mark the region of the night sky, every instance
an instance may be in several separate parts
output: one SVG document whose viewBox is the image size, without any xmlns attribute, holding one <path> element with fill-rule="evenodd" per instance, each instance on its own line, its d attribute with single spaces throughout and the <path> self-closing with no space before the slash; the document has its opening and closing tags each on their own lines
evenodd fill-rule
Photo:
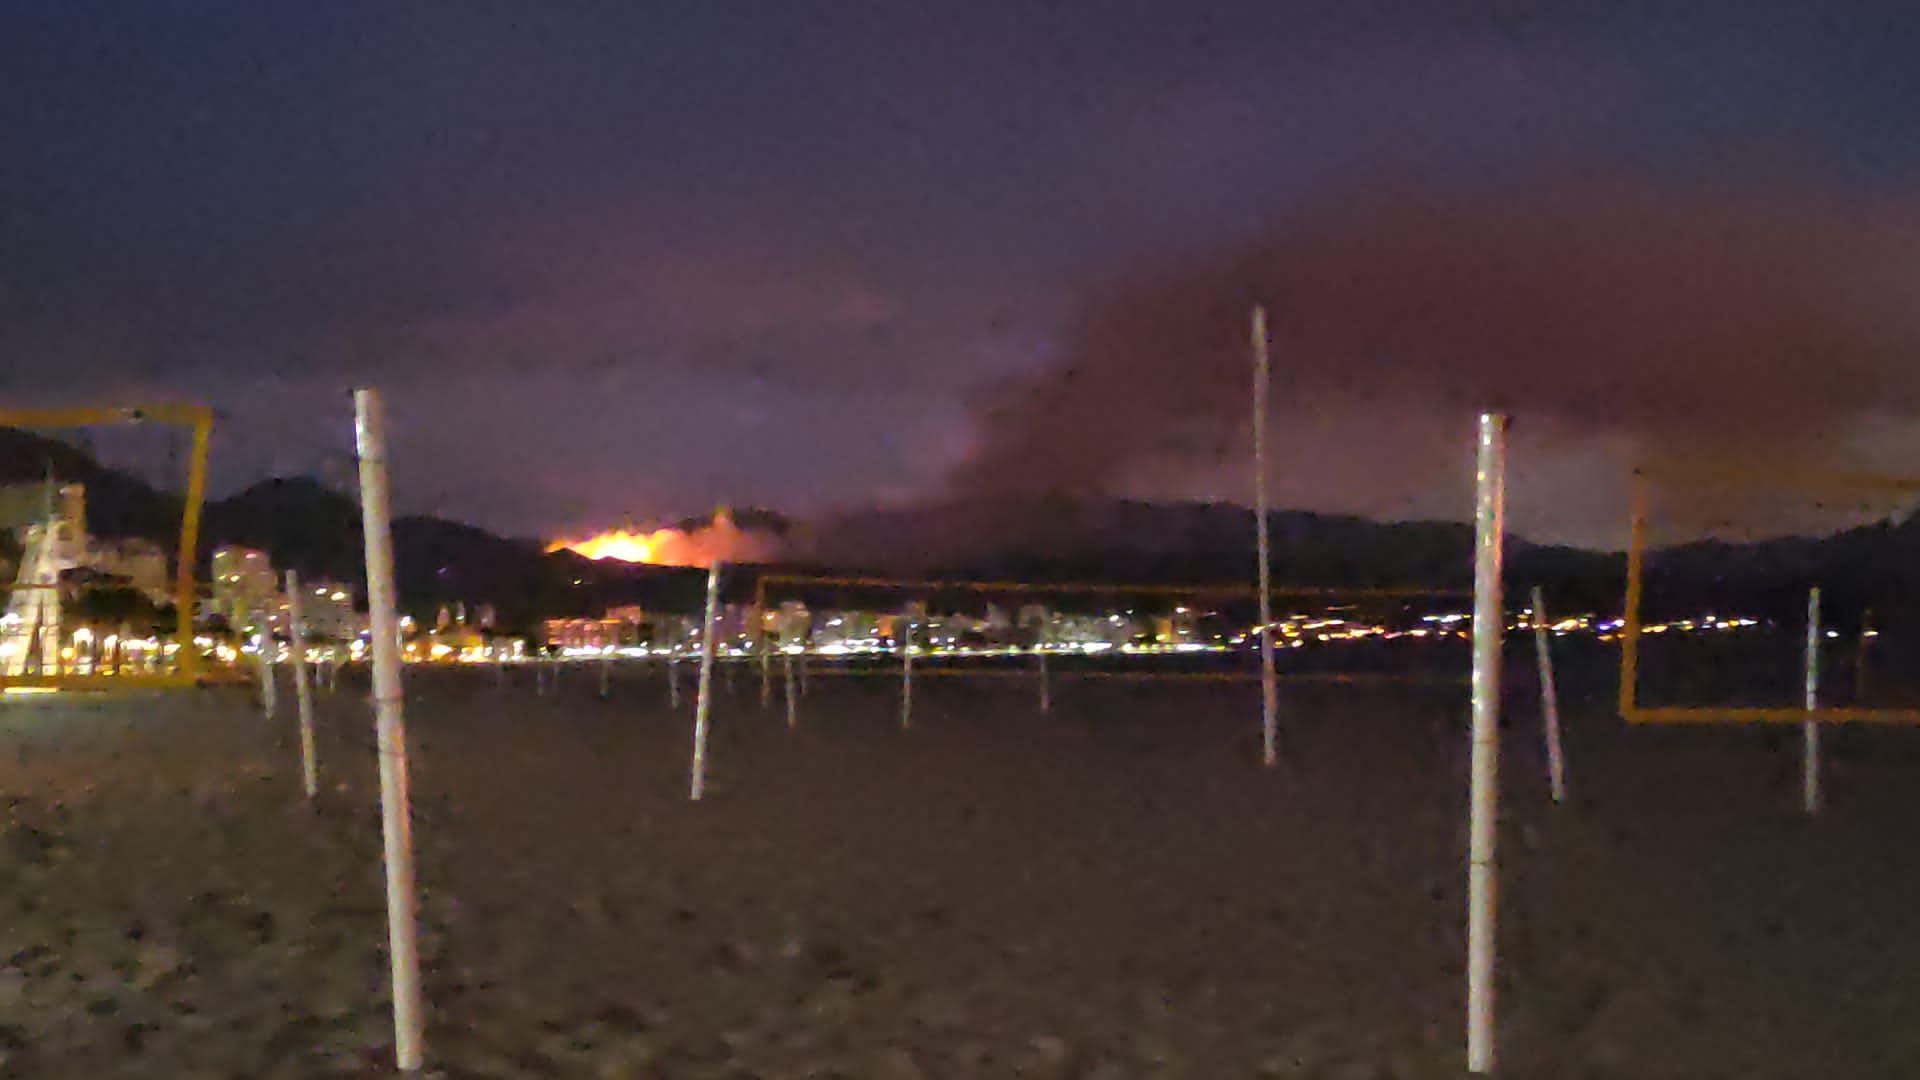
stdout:
<svg viewBox="0 0 1920 1080">
<path fill-rule="evenodd" d="M 1516 411 L 1513 521 L 1542 538 L 1614 543 L 1623 464 L 1645 454 L 1920 461 L 1920 10 L 1907 3 L 1790 4 L 452 4 L 0 3 L 0 392 L 13 404 L 198 397 L 224 410 L 215 455 L 223 491 L 276 473 L 338 476 L 351 439 L 349 385 L 385 387 L 397 427 L 395 496 L 403 506 L 527 535 L 664 520 L 731 502 L 803 514 L 1009 489 L 1244 500 L 1246 305 L 1273 305 L 1280 504 L 1388 516 L 1457 516 L 1466 507 L 1472 411 L 1487 402 Z"/>
</svg>

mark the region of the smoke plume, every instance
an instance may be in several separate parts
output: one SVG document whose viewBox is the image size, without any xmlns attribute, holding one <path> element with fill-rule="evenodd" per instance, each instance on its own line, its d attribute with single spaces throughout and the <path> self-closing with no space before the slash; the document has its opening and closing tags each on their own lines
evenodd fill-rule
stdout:
<svg viewBox="0 0 1920 1080">
<path fill-rule="evenodd" d="M 1920 418 L 1920 215 L 1915 204 L 1587 185 L 1522 196 L 1450 197 L 1412 193 L 1378 194 L 1326 203 L 1235 248 L 1118 277 L 1084 298 L 1052 374 L 1002 385 L 979 408 L 979 445 L 955 477 L 965 494 L 1110 493 L 1158 477 L 1186 475 L 1245 459 L 1249 428 L 1249 309 L 1263 303 L 1271 319 L 1276 491 L 1389 483 L 1416 504 L 1420 486 L 1463 472 L 1459 453 L 1432 454 L 1431 436 L 1463 445 L 1479 408 L 1510 410 L 1520 430 L 1567 450 L 1613 445 L 1642 460 L 1838 463 L 1867 424 Z"/>
</svg>

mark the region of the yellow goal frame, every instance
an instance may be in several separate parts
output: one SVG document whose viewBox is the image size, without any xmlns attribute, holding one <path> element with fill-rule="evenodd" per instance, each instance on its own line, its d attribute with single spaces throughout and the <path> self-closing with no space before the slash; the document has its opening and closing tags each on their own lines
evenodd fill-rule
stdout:
<svg viewBox="0 0 1920 1080">
<path fill-rule="evenodd" d="M 1788 472 L 1714 468 L 1655 468 L 1644 466 L 1633 471 L 1618 689 L 1618 711 L 1629 724 L 1693 724 L 1738 723 L 1778 724 L 1823 723 L 1865 723 L 1920 726 L 1920 709 L 1885 709 L 1854 707 L 1786 708 L 1773 707 L 1643 706 L 1638 703 L 1638 667 L 1644 582 L 1646 499 L 1649 484 L 1695 490 L 1736 487 L 1780 490 L 1877 492 L 1884 494 L 1920 494 L 1920 479 L 1872 473 Z"/>
<path fill-rule="evenodd" d="M 136 424 L 151 424 L 187 428 L 192 435 L 174 588 L 176 610 L 177 670 L 162 674 L 90 675 L 43 674 L 10 676 L 0 674 L 0 689 L 89 691 L 187 688 L 204 683 L 192 630 L 197 592 L 194 574 L 205 493 L 208 450 L 213 416 L 211 407 L 191 404 L 160 404 L 128 407 L 85 407 L 46 409 L 0 409 L 0 426 L 23 428 L 68 428 Z"/>
</svg>

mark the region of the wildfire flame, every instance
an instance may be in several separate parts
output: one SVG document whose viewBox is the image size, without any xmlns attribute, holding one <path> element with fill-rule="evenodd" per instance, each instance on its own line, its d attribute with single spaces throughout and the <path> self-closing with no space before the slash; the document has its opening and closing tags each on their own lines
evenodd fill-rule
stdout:
<svg viewBox="0 0 1920 1080">
<path fill-rule="evenodd" d="M 605 531 L 582 539 L 555 541 L 548 546 L 549 552 L 569 550 L 594 560 L 612 559 L 623 562 L 685 567 L 705 567 L 716 561 L 737 562 L 765 561 L 777 555 L 778 543 L 769 536 L 740 529 L 723 510 L 706 526 L 690 531 L 670 527 L 647 531 L 635 531 L 623 528 Z"/>
<path fill-rule="evenodd" d="M 669 537 L 685 537 L 678 530 L 666 529 L 643 533 L 620 529 L 604 532 L 582 540 L 557 541 L 547 547 L 550 552 L 569 550 L 594 560 L 611 559 L 634 563 L 659 563 L 658 552 L 665 548 Z"/>
</svg>

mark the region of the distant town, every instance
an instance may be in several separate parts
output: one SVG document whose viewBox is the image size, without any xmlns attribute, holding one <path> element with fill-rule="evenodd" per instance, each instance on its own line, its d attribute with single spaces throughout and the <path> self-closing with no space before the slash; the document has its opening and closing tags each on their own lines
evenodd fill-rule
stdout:
<svg viewBox="0 0 1920 1080">
<path fill-rule="evenodd" d="M 85 490 L 79 485 L 41 484 L 0 489 L 15 584 L 0 624 L 0 669 L 7 674 L 159 671 L 177 648 L 171 615 L 176 584 L 170 553 L 152 540 L 97 537 L 87 531 Z M 1144 657 L 1241 651 L 1258 641 L 1256 621 L 1201 599 L 1148 611 L 1115 602 L 1109 610 L 1060 610 L 1038 599 L 965 611 L 930 610 L 909 591 L 900 592 L 895 608 L 809 605 L 799 600 L 722 604 L 716 623 L 716 653 L 727 659 L 783 651 L 830 660 L 896 654 L 907 640 L 915 653 L 929 656 L 986 657 L 1038 652 Z M 701 618 L 635 604 L 611 605 L 593 617 L 546 618 L 532 633 L 502 631 L 492 605 L 440 604 L 431 622 L 402 617 L 403 657 L 408 663 L 489 664 L 550 660 L 685 657 L 701 651 Z M 204 656 L 230 666 L 265 655 L 277 662 L 289 659 L 295 635 L 286 575 L 263 550 L 228 544 L 212 550 L 207 583 L 195 589 L 194 645 Z M 1299 649 L 1365 642 L 1442 641 L 1467 637 L 1470 615 L 1419 604 L 1347 604 L 1328 602 L 1292 606 L 1272 624 L 1277 648 Z M 336 580 L 300 581 L 300 636 L 314 662 L 353 663 L 368 655 L 369 629 L 356 588 Z M 1645 634 L 1730 633 L 1765 627 L 1767 621 L 1729 613 L 1644 625 Z M 1617 640 L 1622 621 L 1589 614 L 1554 615 L 1544 629 L 1556 636 L 1584 636 L 1603 642 Z M 1532 631 L 1535 613 L 1522 609 L 1509 629 Z"/>
</svg>

